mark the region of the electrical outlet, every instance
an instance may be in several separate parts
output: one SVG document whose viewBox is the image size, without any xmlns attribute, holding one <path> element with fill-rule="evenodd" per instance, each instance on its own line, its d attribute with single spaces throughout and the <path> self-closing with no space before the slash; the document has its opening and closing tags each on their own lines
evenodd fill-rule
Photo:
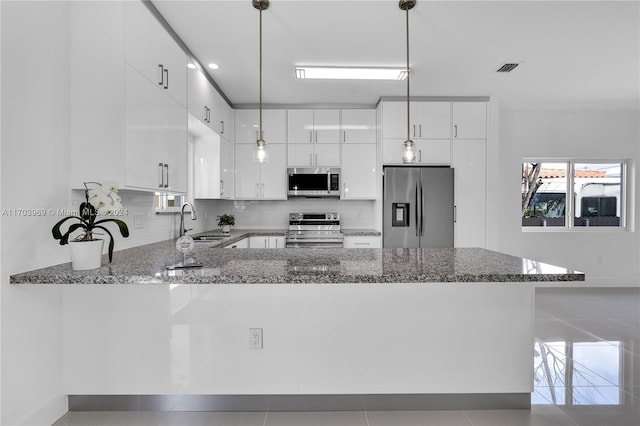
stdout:
<svg viewBox="0 0 640 426">
<path fill-rule="evenodd" d="M 263 349 L 263 328 L 249 328 L 249 349 Z"/>
<path fill-rule="evenodd" d="M 144 227 L 145 215 L 143 214 L 135 214 L 134 217 L 134 229 L 143 229 Z"/>
</svg>

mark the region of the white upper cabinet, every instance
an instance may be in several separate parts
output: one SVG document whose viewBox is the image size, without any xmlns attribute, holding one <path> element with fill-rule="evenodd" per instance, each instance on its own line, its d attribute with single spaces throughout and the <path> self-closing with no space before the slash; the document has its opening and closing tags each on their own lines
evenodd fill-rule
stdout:
<svg viewBox="0 0 640 426">
<path fill-rule="evenodd" d="M 410 103 L 410 112 L 409 135 L 412 140 L 421 139 L 447 139 L 451 137 L 451 102 L 447 101 L 416 101 Z M 406 102 L 396 101 L 392 102 L 384 101 L 382 108 L 382 128 L 383 138 L 401 138 L 406 139 L 407 135 L 407 107 Z"/>
<path fill-rule="evenodd" d="M 487 102 L 452 102 L 452 130 L 454 139 L 486 139 L 487 135 Z"/>
<path fill-rule="evenodd" d="M 229 141 L 234 141 L 234 114 L 232 109 L 218 92 L 214 90 L 213 96 L 214 98 L 214 103 L 212 123 L 212 128 L 222 137 Z"/>
<path fill-rule="evenodd" d="M 188 69 L 188 110 L 192 115 L 208 127 L 214 129 L 213 118 L 213 113 L 215 98 L 215 91 L 201 70 L 197 69 Z"/>
<path fill-rule="evenodd" d="M 376 167 L 376 156 L 377 146 L 375 143 L 371 144 L 342 144 L 341 189 L 340 199 L 375 199 L 377 195 L 377 191 L 376 184 L 377 180 Z"/>
<path fill-rule="evenodd" d="M 272 199 L 279 200 L 287 198 L 286 183 L 286 157 L 284 144 L 267 144 L 269 159 L 267 163 L 260 164 L 253 161 L 253 155 L 255 146 L 250 144 L 235 144 L 235 162 L 236 166 L 235 185 L 235 198 L 240 199 L 257 200 Z"/>
<path fill-rule="evenodd" d="M 328 167 L 338 167 L 340 164 L 340 144 L 296 144 L 290 143 L 287 147 L 287 163 L 289 167 L 307 167 L 311 166 Z"/>
<path fill-rule="evenodd" d="M 187 58 L 182 50 L 144 5 L 138 1 L 126 1 L 125 6 L 124 21 L 125 39 L 125 61 L 150 81 L 166 92 L 183 106 L 187 107 Z"/>
<path fill-rule="evenodd" d="M 288 143 L 333 143 L 338 144 L 340 141 L 340 109 L 289 109 L 287 125 L 288 131 Z"/>
<path fill-rule="evenodd" d="M 258 138 L 259 120 L 259 109 L 235 109 L 235 143 L 256 143 Z M 284 109 L 263 109 L 263 139 L 268 143 L 286 143 L 286 114 Z"/>
<path fill-rule="evenodd" d="M 376 139 L 376 109 L 342 109 L 341 113 L 342 141 L 344 143 L 375 143 Z"/>
</svg>

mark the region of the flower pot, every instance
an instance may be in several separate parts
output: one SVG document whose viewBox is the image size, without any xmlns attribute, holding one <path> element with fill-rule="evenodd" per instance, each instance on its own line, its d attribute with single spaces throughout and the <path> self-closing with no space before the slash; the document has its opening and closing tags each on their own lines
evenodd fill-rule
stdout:
<svg viewBox="0 0 640 426">
<path fill-rule="evenodd" d="M 226 234 L 230 233 L 230 225 L 223 225 L 222 228 L 222 232 Z"/>
<path fill-rule="evenodd" d="M 70 241 L 69 244 L 71 257 L 72 267 L 73 270 L 84 270 L 95 269 L 101 267 L 101 263 L 104 240 L 89 240 L 87 241 Z"/>
</svg>

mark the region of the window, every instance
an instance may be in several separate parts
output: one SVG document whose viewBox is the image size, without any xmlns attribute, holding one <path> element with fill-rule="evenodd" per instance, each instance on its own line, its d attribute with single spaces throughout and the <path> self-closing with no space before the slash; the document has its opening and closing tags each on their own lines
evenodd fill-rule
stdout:
<svg viewBox="0 0 640 426">
<path fill-rule="evenodd" d="M 624 191 L 626 167 L 625 162 L 549 161 L 527 161 L 522 163 L 522 227 L 531 227 L 582 228 L 589 227 L 624 227 L 624 210 L 625 206 Z"/>
</svg>

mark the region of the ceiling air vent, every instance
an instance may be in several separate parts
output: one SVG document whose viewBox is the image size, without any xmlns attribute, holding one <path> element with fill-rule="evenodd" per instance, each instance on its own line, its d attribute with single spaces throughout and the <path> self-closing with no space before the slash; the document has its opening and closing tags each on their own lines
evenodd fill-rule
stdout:
<svg viewBox="0 0 640 426">
<path fill-rule="evenodd" d="M 506 63 L 500 67 L 496 72 L 502 73 L 506 73 L 510 72 L 516 68 L 519 64 L 517 63 Z"/>
</svg>

